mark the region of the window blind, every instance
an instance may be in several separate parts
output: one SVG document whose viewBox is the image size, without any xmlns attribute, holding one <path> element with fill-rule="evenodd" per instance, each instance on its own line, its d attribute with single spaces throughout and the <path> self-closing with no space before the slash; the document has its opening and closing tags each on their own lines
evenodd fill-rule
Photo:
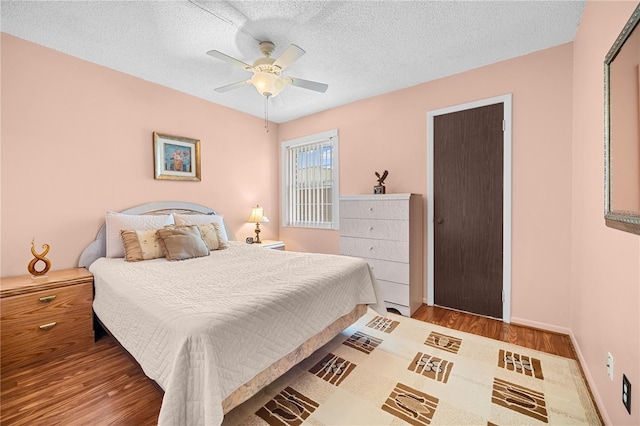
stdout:
<svg viewBox="0 0 640 426">
<path fill-rule="evenodd" d="M 336 183 L 337 161 L 336 155 L 337 147 L 337 137 L 330 136 L 312 141 L 296 144 L 284 144 L 283 164 L 286 168 L 285 199 L 286 225 L 291 226 L 325 228 L 335 228 L 335 213 L 337 189 Z"/>
</svg>

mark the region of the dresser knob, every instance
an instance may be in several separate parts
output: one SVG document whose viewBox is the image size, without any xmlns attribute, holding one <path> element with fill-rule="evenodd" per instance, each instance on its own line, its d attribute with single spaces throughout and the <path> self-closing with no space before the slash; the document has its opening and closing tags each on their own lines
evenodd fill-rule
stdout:
<svg viewBox="0 0 640 426">
<path fill-rule="evenodd" d="M 40 301 L 45 303 L 50 302 L 56 298 L 56 295 L 50 295 L 52 296 L 48 296 L 39 298 Z"/>
<path fill-rule="evenodd" d="M 373 226 L 370 226 L 369 229 L 370 231 L 373 230 Z"/>
<path fill-rule="evenodd" d="M 371 207 L 370 206 L 369 211 L 373 211 L 373 207 Z"/>
<path fill-rule="evenodd" d="M 43 330 L 48 330 L 54 327 L 57 323 L 56 322 L 52 322 L 47 324 L 41 325 L 38 327 Z"/>
<path fill-rule="evenodd" d="M 371 246 L 370 245 L 369 250 L 373 250 L 373 247 Z"/>
</svg>

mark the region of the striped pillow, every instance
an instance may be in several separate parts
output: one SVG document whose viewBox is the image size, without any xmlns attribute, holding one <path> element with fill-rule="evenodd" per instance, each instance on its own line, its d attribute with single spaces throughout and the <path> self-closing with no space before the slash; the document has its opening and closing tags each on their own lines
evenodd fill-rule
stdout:
<svg viewBox="0 0 640 426">
<path fill-rule="evenodd" d="M 135 262 L 144 260 L 148 260 L 165 257 L 165 254 L 161 243 L 157 234 L 158 229 L 152 229 L 148 230 L 121 230 L 121 237 L 125 254 L 125 260 L 129 262 Z"/>
</svg>

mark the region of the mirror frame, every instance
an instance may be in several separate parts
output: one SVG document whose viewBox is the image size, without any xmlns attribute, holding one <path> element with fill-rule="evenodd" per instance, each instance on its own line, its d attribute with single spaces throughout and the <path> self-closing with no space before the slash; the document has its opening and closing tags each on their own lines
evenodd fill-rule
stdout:
<svg viewBox="0 0 640 426">
<path fill-rule="evenodd" d="M 611 200 L 612 196 L 611 189 L 611 154 L 610 150 L 611 138 L 610 95 L 610 66 L 613 61 L 622 48 L 632 32 L 637 27 L 640 20 L 640 5 L 639 3 L 605 58 L 604 65 L 604 104 L 605 120 L 604 124 L 605 136 L 605 209 L 604 216 L 606 226 L 632 233 L 640 234 L 640 211 L 616 211 L 612 210 Z"/>
</svg>

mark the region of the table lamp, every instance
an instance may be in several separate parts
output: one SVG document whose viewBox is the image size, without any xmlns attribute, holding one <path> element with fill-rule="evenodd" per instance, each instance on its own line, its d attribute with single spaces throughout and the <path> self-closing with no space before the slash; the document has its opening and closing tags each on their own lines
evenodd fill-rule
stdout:
<svg viewBox="0 0 640 426">
<path fill-rule="evenodd" d="M 252 208 L 250 216 L 247 222 L 256 224 L 256 230 L 255 228 L 256 237 L 253 243 L 261 243 L 260 236 L 259 238 L 260 230 L 259 223 L 268 223 L 269 220 L 264 213 L 264 209 L 258 205 Z"/>
</svg>

